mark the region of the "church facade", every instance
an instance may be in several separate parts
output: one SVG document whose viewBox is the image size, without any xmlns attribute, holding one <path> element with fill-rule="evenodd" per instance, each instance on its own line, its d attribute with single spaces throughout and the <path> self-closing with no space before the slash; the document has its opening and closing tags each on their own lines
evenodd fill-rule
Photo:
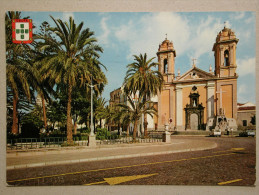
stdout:
<svg viewBox="0 0 259 195">
<path fill-rule="evenodd" d="M 164 78 L 164 82 L 162 90 L 155 99 L 157 100 L 158 117 L 152 120 L 149 120 L 148 129 L 164 129 L 165 125 L 169 125 L 169 129 L 174 130 L 196 130 L 209 129 L 215 119 L 215 115 L 223 114 L 234 123 L 237 118 L 237 80 L 238 76 L 236 72 L 237 67 L 236 60 L 236 47 L 239 40 L 237 39 L 235 34 L 231 29 L 224 27 L 218 34 L 212 49 L 215 57 L 215 71 L 212 72 L 212 66 L 208 67 L 209 72 L 199 69 L 194 62 L 192 68 L 182 75 L 181 76 L 179 70 L 176 74 L 175 69 L 176 49 L 174 48 L 173 43 L 166 39 L 160 44 L 157 54 L 159 66 L 158 68 Z"/>
</svg>

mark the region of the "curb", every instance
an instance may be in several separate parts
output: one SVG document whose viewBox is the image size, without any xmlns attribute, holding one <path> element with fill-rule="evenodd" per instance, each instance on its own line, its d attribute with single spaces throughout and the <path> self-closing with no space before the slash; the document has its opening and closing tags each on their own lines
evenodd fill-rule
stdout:
<svg viewBox="0 0 259 195">
<path fill-rule="evenodd" d="M 22 151 L 24 152 L 17 151 L 7 152 L 6 157 L 13 157 L 33 155 L 40 155 L 44 153 L 53 154 L 59 154 L 73 152 L 91 151 L 102 150 L 115 150 L 123 148 L 123 149 L 132 148 L 138 148 L 150 146 L 151 145 L 145 144 L 138 144 L 130 145 L 125 144 L 125 145 L 116 146 L 112 147 L 98 147 L 94 148 L 88 147 L 78 149 L 80 150 L 72 149 L 60 149 L 52 150 L 54 149 L 49 150 L 45 150 L 37 151 L 36 150 L 32 151 Z M 156 144 L 152 144 L 151 146 L 155 146 L 157 147 L 169 145 L 180 144 L 183 142 L 173 143 L 157 142 Z"/>
<path fill-rule="evenodd" d="M 89 162 L 105 160 L 120 159 L 125 158 L 140 157 L 156 155 L 168 154 L 184 152 L 198 151 L 203 150 L 212 149 L 217 147 L 217 145 L 215 142 L 212 146 L 208 147 L 201 147 L 193 149 L 189 148 L 187 149 L 183 149 L 171 151 L 155 152 L 138 154 L 122 155 L 113 156 L 103 157 L 99 157 L 84 159 L 68 160 L 60 161 L 48 162 L 40 163 L 26 164 L 22 165 L 6 166 L 6 170 L 18 169 L 23 168 L 27 168 L 43 166 L 55 165 L 64 164 L 76 163 L 85 162 Z"/>
</svg>

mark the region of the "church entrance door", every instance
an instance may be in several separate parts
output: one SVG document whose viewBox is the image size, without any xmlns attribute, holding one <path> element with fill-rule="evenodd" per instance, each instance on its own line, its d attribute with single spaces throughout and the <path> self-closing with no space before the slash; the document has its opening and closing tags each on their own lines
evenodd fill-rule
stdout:
<svg viewBox="0 0 259 195">
<path fill-rule="evenodd" d="M 191 114 L 190 119 L 190 125 L 192 130 L 197 130 L 198 128 L 198 115 L 196 113 L 192 113 L 194 114 Z"/>
</svg>

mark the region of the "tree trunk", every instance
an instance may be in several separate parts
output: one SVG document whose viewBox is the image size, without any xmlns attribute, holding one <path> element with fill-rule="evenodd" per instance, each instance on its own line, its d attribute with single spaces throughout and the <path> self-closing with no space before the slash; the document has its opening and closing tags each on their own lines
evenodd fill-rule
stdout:
<svg viewBox="0 0 259 195">
<path fill-rule="evenodd" d="M 18 134 L 18 122 L 17 111 L 18 95 L 15 95 L 14 93 L 13 98 L 13 119 L 12 130 L 12 134 Z"/>
<path fill-rule="evenodd" d="M 129 137 L 129 131 L 130 125 L 127 125 L 127 137 Z"/>
<path fill-rule="evenodd" d="M 138 120 L 135 120 L 134 124 L 133 135 L 133 142 L 136 142 L 136 136 L 137 130 Z"/>
<path fill-rule="evenodd" d="M 78 134 L 77 133 L 77 123 L 75 119 L 74 124 L 74 135 Z"/>
<path fill-rule="evenodd" d="M 71 94 L 72 96 L 72 86 L 68 84 L 68 96 L 67 111 L 67 142 L 69 145 L 73 143 L 72 127 L 71 109 L 71 105 L 72 99 Z"/>
<path fill-rule="evenodd" d="M 120 135 L 120 124 L 118 122 L 118 130 L 117 135 Z"/>
<path fill-rule="evenodd" d="M 147 124 L 148 124 L 147 119 L 147 114 L 144 114 L 144 138 L 147 138 L 148 137 Z M 147 105 L 145 103 L 144 108 L 145 110 Z M 144 101 L 146 101 L 146 98 L 144 98 Z"/>
<path fill-rule="evenodd" d="M 147 124 L 148 124 L 147 119 L 147 114 L 144 114 L 144 137 L 147 138 L 148 137 Z"/>
<path fill-rule="evenodd" d="M 45 130 L 47 130 L 47 122 L 46 111 L 45 104 L 45 100 L 43 95 L 41 95 L 42 103 L 43 113 L 43 117 Z"/>
</svg>

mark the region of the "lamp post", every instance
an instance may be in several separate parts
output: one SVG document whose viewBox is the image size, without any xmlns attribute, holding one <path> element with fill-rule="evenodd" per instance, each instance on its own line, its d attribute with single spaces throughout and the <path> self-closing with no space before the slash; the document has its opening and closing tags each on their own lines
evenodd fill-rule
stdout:
<svg viewBox="0 0 259 195">
<path fill-rule="evenodd" d="M 93 89 L 95 85 L 94 85 L 93 86 L 92 80 L 92 76 L 91 79 L 91 84 L 89 86 L 91 89 L 91 118 L 90 131 L 91 129 L 90 134 L 88 138 L 88 146 L 93 147 L 97 146 L 96 145 L 96 138 L 94 132 L 93 117 Z M 101 82 L 97 84 L 96 85 L 99 85 Z"/>
<path fill-rule="evenodd" d="M 92 78 L 91 81 L 91 86 L 90 84 L 91 92 L 91 123 L 90 127 L 91 129 L 90 136 L 94 136 L 94 132 L 93 119 L 93 89 L 94 85 L 92 85 Z"/>
</svg>

